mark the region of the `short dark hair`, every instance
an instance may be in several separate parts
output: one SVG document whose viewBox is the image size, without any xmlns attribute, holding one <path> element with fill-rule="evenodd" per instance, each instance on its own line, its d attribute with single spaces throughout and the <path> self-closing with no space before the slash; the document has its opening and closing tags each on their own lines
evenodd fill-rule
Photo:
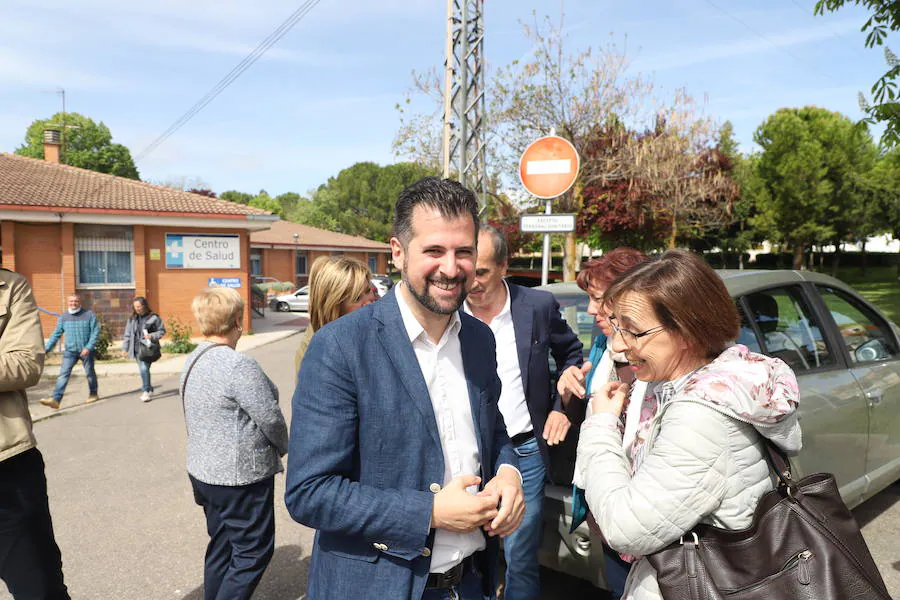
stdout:
<svg viewBox="0 0 900 600">
<path fill-rule="evenodd" d="M 479 233 L 483 233 L 489 235 L 492 242 L 493 250 L 493 260 L 498 265 L 507 264 L 509 254 L 507 241 L 505 235 L 497 228 L 488 224 L 484 224 L 480 226 Z"/>
<path fill-rule="evenodd" d="M 636 266 L 617 279 L 605 292 L 605 300 L 615 313 L 617 303 L 623 295 L 630 292 L 639 293 L 647 299 L 660 323 L 668 330 L 678 334 L 696 351 L 708 358 L 716 358 L 739 334 L 740 319 L 736 306 L 722 280 L 703 258 L 689 251 L 673 249 Z"/>
<path fill-rule="evenodd" d="M 589 287 L 608 286 L 620 275 L 638 264 L 647 260 L 647 256 L 642 252 L 630 247 L 617 247 L 596 259 L 592 259 L 584 263 L 576 278 L 577 285 L 583 290 L 587 291 Z"/>
<path fill-rule="evenodd" d="M 395 207 L 393 222 L 393 234 L 405 248 L 413 237 L 412 224 L 412 215 L 415 207 L 420 205 L 436 209 L 444 218 L 457 218 L 467 214 L 472 217 L 475 228 L 476 240 L 479 227 L 478 213 L 479 209 L 476 195 L 456 181 L 434 177 L 425 177 L 404 189 L 400 194 Z"/>
</svg>

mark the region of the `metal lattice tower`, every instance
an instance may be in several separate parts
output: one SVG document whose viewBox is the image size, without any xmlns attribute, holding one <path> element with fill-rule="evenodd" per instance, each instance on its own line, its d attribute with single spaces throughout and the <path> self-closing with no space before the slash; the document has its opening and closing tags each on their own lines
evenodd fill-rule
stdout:
<svg viewBox="0 0 900 600">
<path fill-rule="evenodd" d="M 448 9 L 444 101 L 443 152 L 443 176 L 448 177 L 455 174 L 461 183 L 476 193 L 483 209 L 486 199 L 486 178 L 484 137 L 485 95 L 483 7 L 484 0 L 448 0 Z"/>
</svg>

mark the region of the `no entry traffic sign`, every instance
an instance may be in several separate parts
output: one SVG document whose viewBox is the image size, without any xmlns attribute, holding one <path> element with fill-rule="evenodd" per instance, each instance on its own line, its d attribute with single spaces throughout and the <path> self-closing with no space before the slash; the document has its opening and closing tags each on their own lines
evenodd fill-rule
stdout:
<svg viewBox="0 0 900 600">
<path fill-rule="evenodd" d="M 554 198 L 563 194 L 572 186 L 577 176 L 579 168 L 579 157 L 574 147 L 569 141 L 557 136 L 545 136 L 531 143 L 523 153 L 520 162 L 520 179 L 526 190 L 538 198 L 547 199 Z"/>
</svg>

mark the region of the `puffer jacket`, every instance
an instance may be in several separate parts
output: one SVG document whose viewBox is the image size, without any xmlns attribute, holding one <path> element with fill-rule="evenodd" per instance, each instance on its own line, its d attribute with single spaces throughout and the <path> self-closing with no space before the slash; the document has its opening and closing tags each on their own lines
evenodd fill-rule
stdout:
<svg viewBox="0 0 900 600">
<path fill-rule="evenodd" d="M 36 446 L 25 389 L 38 383 L 43 368 L 44 348 L 39 316 L 30 286 L 26 278 L 8 270 L 0 269 L 0 461 L 8 459 Z"/>
<path fill-rule="evenodd" d="M 799 395 L 795 376 L 782 361 L 756 354 L 739 345 L 729 348 L 711 363 L 677 383 L 672 397 L 661 406 L 650 425 L 641 463 L 632 475 L 630 460 L 621 443 L 622 438 L 613 413 L 598 413 L 583 423 L 578 449 L 588 504 L 610 547 L 620 552 L 641 557 L 662 549 L 702 522 L 732 530 L 748 527 L 760 497 L 774 487 L 762 435 L 792 455 L 801 449 L 801 435 L 796 407 Z M 661 600 L 661 596 L 653 567 L 644 559 L 638 559 L 631 570 L 623 598 L 630 600 Z"/>
</svg>

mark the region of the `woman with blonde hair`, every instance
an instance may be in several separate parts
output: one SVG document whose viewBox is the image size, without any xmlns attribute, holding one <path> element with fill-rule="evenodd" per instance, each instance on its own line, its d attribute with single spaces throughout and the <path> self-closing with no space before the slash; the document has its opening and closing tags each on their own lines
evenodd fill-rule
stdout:
<svg viewBox="0 0 900 600">
<path fill-rule="evenodd" d="M 287 452 L 288 434 L 286 423 L 278 403 L 278 390 L 255 360 L 234 350 L 241 334 L 245 302 L 236 290 L 227 288 L 208 288 L 193 299 L 192 311 L 205 338 L 186 361 L 180 383 L 187 433 L 187 470 L 197 504 L 203 507 L 210 539 L 206 552 L 204 574 L 204 599 L 250 599 L 274 553 L 274 475 L 283 471 L 281 457 Z"/>
<path fill-rule="evenodd" d="M 302 336 L 295 358 L 295 367 L 298 372 L 304 355 L 315 331 L 340 317 L 375 301 L 377 297 L 372 288 L 370 270 L 359 260 L 348 257 L 319 257 L 312 265 L 309 277 L 309 308 L 310 322 Z"/>
</svg>

